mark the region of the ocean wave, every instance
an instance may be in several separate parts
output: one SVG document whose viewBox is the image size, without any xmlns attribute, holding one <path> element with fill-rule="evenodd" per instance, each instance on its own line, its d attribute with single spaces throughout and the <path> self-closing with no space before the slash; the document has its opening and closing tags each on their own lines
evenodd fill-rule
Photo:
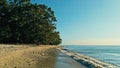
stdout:
<svg viewBox="0 0 120 68">
<path fill-rule="evenodd" d="M 58 50 L 59 50 L 63 53 L 69 56 L 78 62 L 88 67 L 89 68 L 120 68 L 120 67 L 117 66 L 112 64 L 106 63 L 102 61 L 96 59 L 85 55 L 83 54 L 73 52 L 66 49 L 58 48 Z"/>
<path fill-rule="evenodd" d="M 110 55 L 116 56 L 120 57 L 120 54 L 110 53 L 105 53 L 103 54 Z"/>
</svg>

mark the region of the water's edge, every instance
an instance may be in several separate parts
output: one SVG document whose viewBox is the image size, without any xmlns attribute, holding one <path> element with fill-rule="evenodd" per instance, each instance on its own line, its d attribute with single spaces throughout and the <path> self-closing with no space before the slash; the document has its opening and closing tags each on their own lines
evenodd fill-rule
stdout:
<svg viewBox="0 0 120 68">
<path fill-rule="evenodd" d="M 70 51 L 67 49 L 58 48 L 58 50 L 59 50 L 63 53 L 69 56 L 75 60 L 76 61 L 88 67 L 89 68 L 118 68 L 120 67 L 107 63 L 103 62 L 91 57 L 78 53 L 77 53 Z"/>
</svg>

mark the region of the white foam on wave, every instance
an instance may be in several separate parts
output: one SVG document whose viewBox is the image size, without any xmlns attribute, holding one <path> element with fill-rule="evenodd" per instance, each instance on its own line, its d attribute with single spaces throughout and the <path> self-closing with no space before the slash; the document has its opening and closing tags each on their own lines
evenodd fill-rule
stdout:
<svg viewBox="0 0 120 68">
<path fill-rule="evenodd" d="M 120 68 L 120 67 L 107 63 L 101 61 L 91 57 L 87 56 L 83 54 L 77 53 L 72 52 L 65 49 L 58 48 L 58 50 L 59 50 L 63 53 L 69 56 L 72 56 L 74 60 L 80 61 L 79 60 L 86 64 L 90 65 L 95 68 Z"/>
<path fill-rule="evenodd" d="M 107 55 L 117 56 L 120 57 L 120 54 L 110 53 L 104 53 Z"/>
</svg>

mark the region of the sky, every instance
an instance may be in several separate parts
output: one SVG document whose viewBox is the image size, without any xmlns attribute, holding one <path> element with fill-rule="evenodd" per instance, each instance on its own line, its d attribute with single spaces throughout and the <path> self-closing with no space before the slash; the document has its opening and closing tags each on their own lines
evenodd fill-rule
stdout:
<svg viewBox="0 0 120 68">
<path fill-rule="evenodd" d="M 39 4 L 44 4 L 52 8 L 52 9 L 55 13 L 56 19 L 57 17 L 57 21 L 56 23 L 57 29 L 60 33 L 60 35 L 62 39 L 62 45 L 120 45 L 120 0 L 36 0 L 35 2 Z"/>
</svg>

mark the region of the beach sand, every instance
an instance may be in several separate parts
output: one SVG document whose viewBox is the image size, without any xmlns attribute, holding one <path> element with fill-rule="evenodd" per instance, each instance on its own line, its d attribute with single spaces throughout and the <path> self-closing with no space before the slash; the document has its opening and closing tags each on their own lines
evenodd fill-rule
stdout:
<svg viewBox="0 0 120 68">
<path fill-rule="evenodd" d="M 66 55 L 60 52 L 56 49 L 58 47 L 54 46 L 44 45 L 45 46 L 40 45 L 42 46 L 31 46 L 21 45 L 23 46 L 19 45 L 9 45 L 5 46 L 3 45 L 1 46 L 0 47 L 0 68 L 86 68 L 82 65 L 81 65 Z"/>
</svg>

